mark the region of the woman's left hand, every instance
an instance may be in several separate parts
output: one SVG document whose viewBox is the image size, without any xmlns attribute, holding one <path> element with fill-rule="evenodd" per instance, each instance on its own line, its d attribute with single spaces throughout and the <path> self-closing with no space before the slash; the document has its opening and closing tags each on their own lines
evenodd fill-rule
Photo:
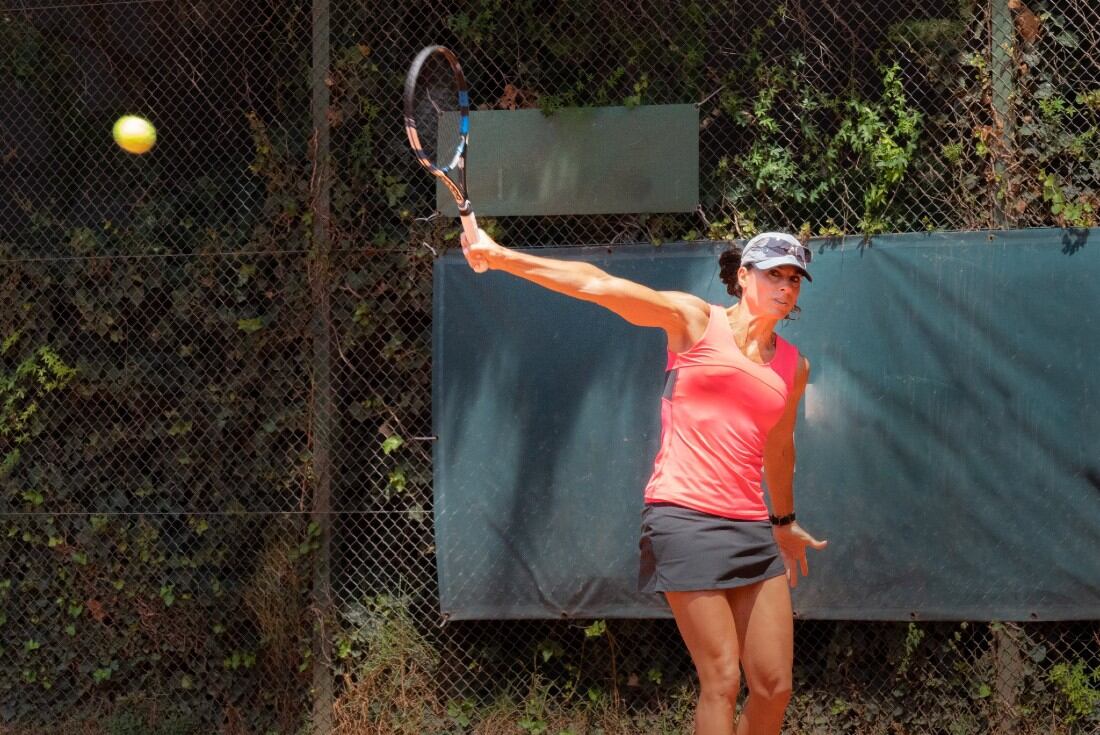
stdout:
<svg viewBox="0 0 1100 735">
<path fill-rule="evenodd" d="M 803 577 L 808 576 L 808 564 L 806 554 L 807 547 L 820 551 L 827 546 L 828 541 L 818 541 L 795 522 L 788 525 L 771 527 L 786 569 L 787 578 L 791 588 L 797 587 L 799 571 Z"/>
</svg>

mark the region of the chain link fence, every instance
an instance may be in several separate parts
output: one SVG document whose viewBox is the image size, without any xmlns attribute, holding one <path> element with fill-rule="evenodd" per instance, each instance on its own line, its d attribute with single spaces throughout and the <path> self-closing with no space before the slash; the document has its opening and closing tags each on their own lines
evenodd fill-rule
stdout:
<svg viewBox="0 0 1100 735">
<path fill-rule="evenodd" d="M 412 161 L 401 130 L 400 94 L 405 68 L 421 45 L 444 42 L 462 57 L 477 110 L 696 102 L 700 111 L 700 208 L 689 214 L 517 217 L 482 223 L 509 244 L 531 246 L 737 238 L 773 227 L 824 237 L 838 233 L 1096 225 L 1100 190 L 1100 9 L 1085 0 L 877 2 L 536 2 L 376 3 L 341 0 L 132 0 L 76 2 L 7 0 L 0 8 L 0 681 L 0 733 L 671 733 L 691 730 L 692 668 L 671 621 L 496 621 L 439 623 L 432 527 L 430 371 L 431 267 L 437 254 L 456 244 L 456 222 L 433 216 L 434 184 Z M 787 731 L 799 733 L 1084 733 L 1100 731 L 1100 628 L 1095 621 L 1056 623 L 797 622 L 796 682 Z M 125 155 L 108 138 L 113 119 L 128 112 L 148 115 L 158 127 L 159 144 L 146 156 Z"/>
</svg>

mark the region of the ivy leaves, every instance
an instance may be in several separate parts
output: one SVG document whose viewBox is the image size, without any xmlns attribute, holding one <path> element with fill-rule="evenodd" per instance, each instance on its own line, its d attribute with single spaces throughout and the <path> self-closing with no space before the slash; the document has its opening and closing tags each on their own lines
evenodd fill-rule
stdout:
<svg viewBox="0 0 1100 735">
<path fill-rule="evenodd" d="M 727 159 L 718 169 L 728 171 L 731 181 L 725 192 L 730 204 L 742 210 L 749 220 L 783 221 L 797 212 L 812 220 L 828 222 L 830 204 L 854 200 L 862 203 L 862 211 L 854 213 L 862 232 L 869 234 L 891 229 L 890 208 L 895 194 L 901 187 L 916 158 L 922 130 L 922 115 L 907 98 L 902 82 L 899 64 L 881 67 L 882 91 L 876 99 L 851 93 L 838 97 L 818 88 L 804 63 L 792 58 L 789 68 L 771 68 L 758 76 L 760 85 L 750 101 L 729 93 L 723 97 L 723 105 L 752 138 L 746 153 Z"/>
<path fill-rule="evenodd" d="M 0 371 L 0 452 L 4 452 L 0 464 L 0 478 L 7 477 L 20 459 L 20 448 L 42 429 L 43 425 L 39 409 L 40 401 L 48 394 L 65 388 L 76 374 L 76 370 L 67 364 L 54 350 L 47 346 L 41 346 L 16 363 L 11 371 Z M 8 357 L 20 340 L 21 333 L 17 331 L 5 337 L 0 346 L 0 359 Z"/>
</svg>

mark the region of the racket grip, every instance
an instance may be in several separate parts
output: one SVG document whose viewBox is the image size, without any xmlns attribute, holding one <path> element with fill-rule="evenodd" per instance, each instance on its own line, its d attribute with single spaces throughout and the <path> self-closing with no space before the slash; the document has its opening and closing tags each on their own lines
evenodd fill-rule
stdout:
<svg viewBox="0 0 1100 735">
<path fill-rule="evenodd" d="M 460 214 L 460 219 L 467 243 L 473 244 L 477 242 L 479 238 L 477 225 L 474 213 L 470 209 L 464 214 Z M 475 261 L 471 261 L 471 266 L 476 272 L 481 273 L 485 272 L 488 268 L 487 264 L 482 258 Z M 464 253 L 467 248 L 464 247 Z"/>
<path fill-rule="evenodd" d="M 473 212 L 469 211 L 468 213 L 460 215 L 461 224 L 468 243 L 472 244 L 477 242 L 479 238 L 476 220 Z"/>
</svg>

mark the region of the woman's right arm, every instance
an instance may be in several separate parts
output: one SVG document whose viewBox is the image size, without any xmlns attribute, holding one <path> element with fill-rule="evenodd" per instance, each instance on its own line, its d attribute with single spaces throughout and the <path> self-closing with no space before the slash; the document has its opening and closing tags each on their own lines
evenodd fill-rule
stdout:
<svg viewBox="0 0 1100 735">
<path fill-rule="evenodd" d="M 691 294 L 655 290 L 641 284 L 611 275 L 591 264 L 579 261 L 551 259 L 504 248 L 479 229 L 479 242 L 467 247 L 463 236 L 464 251 L 469 263 L 478 271 L 483 263 L 490 269 L 504 271 L 554 291 L 603 306 L 635 325 L 662 328 L 667 333 L 670 349 L 677 352 L 687 349 L 702 335 L 709 315 L 709 308 L 705 301 Z"/>
</svg>

